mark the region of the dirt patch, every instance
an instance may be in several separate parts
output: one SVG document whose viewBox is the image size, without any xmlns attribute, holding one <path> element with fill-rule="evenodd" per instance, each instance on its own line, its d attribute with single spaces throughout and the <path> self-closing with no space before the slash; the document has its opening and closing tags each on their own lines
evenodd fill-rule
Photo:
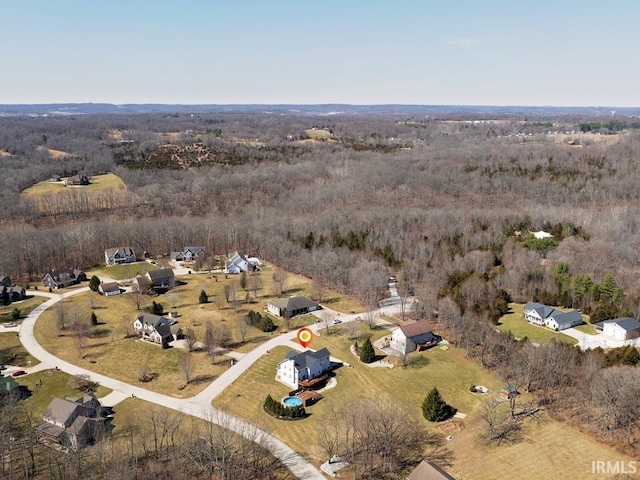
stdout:
<svg viewBox="0 0 640 480">
<path fill-rule="evenodd" d="M 459 431 L 464 430 L 465 426 L 462 420 L 455 419 L 451 419 L 437 426 L 436 429 L 441 433 L 445 435 L 450 435 L 454 433 Z"/>
<path fill-rule="evenodd" d="M 46 148 L 38 145 L 37 150 L 39 151 L 43 151 L 47 153 L 50 157 L 55 158 L 63 158 L 71 156 L 71 154 L 67 152 L 51 149 Z"/>
</svg>

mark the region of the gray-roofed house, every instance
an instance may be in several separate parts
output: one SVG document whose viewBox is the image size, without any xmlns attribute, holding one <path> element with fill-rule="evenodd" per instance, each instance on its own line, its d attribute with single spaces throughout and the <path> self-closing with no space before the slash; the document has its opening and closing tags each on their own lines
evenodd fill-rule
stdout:
<svg viewBox="0 0 640 480">
<path fill-rule="evenodd" d="M 42 281 L 43 284 L 53 289 L 60 288 L 65 288 L 79 283 L 86 280 L 86 275 L 82 270 L 76 269 L 63 269 L 61 270 L 52 270 L 46 274 Z"/>
<path fill-rule="evenodd" d="M 149 288 L 149 279 L 145 276 L 141 276 L 139 275 L 132 280 L 131 286 L 133 291 L 137 293 L 149 293 L 150 289 Z"/>
<path fill-rule="evenodd" d="M 106 296 L 112 296 L 121 294 L 122 292 L 118 283 L 116 282 L 102 282 L 98 287 L 99 292 Z"/>
<path fill-rule="evenodd" d="M 298 389 L 298 381 L 309 380 L 319 377 L 331 369 L 330 353 L 325 347 L 317 351 L 308 350 L 301 353 L 292 351 L 288 353 L 285 359 L 278 364 L 277 371 L 277 378 L 282 382 L 294 389 Z"/>
<path fill-rule="evenodd" d="M 37 439 L 44 444 L 67 451 L 72 450 L 77 451 L 100 440 L 112 431 L 111 418 L 112 411 L 111 407 L 103 407 L 93 394 L 89 394 L 77 400 L 54 398 L 43 413 L 43 421 L 35 427 Z"/>
<path fill-rule="evenodd" d="M 318 303 L 304 296 L 293 296 L 291 298 L 269 302 L 267 306 L 267 311 L 272 314 L 279 317 L 288 318 L 318 310 L 320 307 Z"/>
<path fill-rule="evenodd" d="M 130 247 L 116 247 L 105 250 L 105 261 L 106 265 L 113 265 L 136 262 L 136 256 L 133 249 Z"/>
<path fill-rule="evenodd" d="M 204 246 L 187 246 L 180 252 L 170 252 L 170 260 L 174 261 L 178 261 L 193 262 L 197 256 L 205 255 L 206 250 Z"/>
<path fill-rule="evenodd" d="M 437 465 L 427 460 L 422 460 L 415 469 L 411 472 L 407 478 L 407 480 L 454 480 L 454 477 L 449 474 Z"/>
<path fill-rule="evenodd" d="M 165 346 L 174 340 L 182 337 L 182 330 L 178 327 L 174 326 L 174 321 L 160 316 L 148 313 L 140 313 L 133 322 L 133 326 L 140 338 Z"/>
<path fill-rule="evenodd" d="M 250 267 L 247 259 L 244 255 L 240 254 L 237 251 L 229 255 L 224 267 L 224 273 L 234 274 L 238 274 L 249 271 Z"/>
<path fill-rule="evenodd" d="M 170 268 L 162 268 L 164 269 L 151 270 L 146 273 L 146 276 L 153 289 L 164 288 L 172 288 L 175 284 L 175 278 L 173 270 Z"/>
<path fill-rule="evenodd" d="M 433 333 L 431 325 L 426 321 L 422 321 L 404 324 L 394 329 L 391 336 L 391 347 L 401 354 L 406 354 L 415 351 L 426 346 L 436 345 L 437 340 Z"/>
<path fill-rule="evenodd" d="M 524 319 L 530 323 L 540 326 L 544 326 L 557 331 L 566 329 L 575 326 L 580 325 L 584 322 L 580 313 L 576 311 L 563 312 L 552 307 L 535 302 L 528 302 L 523 309 L 523 313 Z"/>
<path fill-rule="evenodd" d="M 640 322 L 633 318 L 629 317 L 624 317 L 604 321 L 595 324 L 596 330 L 605 335 L 610 336 L 619 340 L 627 340 L 637 338 L 640 336 Z"/>
</svg>

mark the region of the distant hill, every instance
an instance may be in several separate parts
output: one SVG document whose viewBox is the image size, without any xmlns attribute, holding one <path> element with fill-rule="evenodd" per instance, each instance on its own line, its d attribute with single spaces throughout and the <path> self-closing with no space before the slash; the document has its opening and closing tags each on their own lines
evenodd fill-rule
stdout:
<svg viewBox="0 0 640 480">
<path fill-rule="evenodd" d="M 400 105 L 396 104 L 376 105 L 325 104 L 311 105 L 282 104 L 276 105 L 259 104 L 197 105 L 145 104 L 128 104 L 120 105 L 104 103 L 61 103 L 59 104 L 30 104 L 0 105 L 0 116 L 59 116 L 101 114 L 185 113 L 263 113 L 325 115 L 344 114 L 350 115 L 363 114 L 447 115 L 458 114 L 492 116 L 490 115 L 545 116 L 574 115 L 592 116 L 596 115 L 611 116 L 640 116 L 640 107 L 594 107 L 504 106 L 427 105 Z"/>
</svg>

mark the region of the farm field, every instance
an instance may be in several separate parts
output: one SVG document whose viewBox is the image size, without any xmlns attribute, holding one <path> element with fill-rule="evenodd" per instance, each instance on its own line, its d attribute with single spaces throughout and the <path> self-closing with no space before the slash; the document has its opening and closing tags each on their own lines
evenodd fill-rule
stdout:
<svg viewBox="0 0 640 480">
<path fill-rule="evenodd" d="M 517 338 L 521 339 L 527 337 L 532 343 L 542 343 L 550 341 L 552 339 L 570 344 L 577 344 L 577 340 L 569 336 L 559 332 L 555 332 L 546 328 L 533 325 L 525 321 L 522 316 L 523 312 L 523 305 L 512 303 L 509 305 L 511 312 L 501 317 L 497 329 L 503 332 L 509 331 Z"/>
</svg>

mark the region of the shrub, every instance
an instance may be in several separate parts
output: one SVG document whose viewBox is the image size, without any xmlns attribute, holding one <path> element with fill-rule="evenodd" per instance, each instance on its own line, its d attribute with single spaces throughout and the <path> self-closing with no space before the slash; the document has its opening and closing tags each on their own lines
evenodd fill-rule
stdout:
<svg viewBox="0 0 640 480">
<path fill-rule="evenodd" d="M 13 320 L 17 320 L 20 319 L 21 315 L 21 310 L 16 307 L 12 310 L 11 315 L 11 316 Z"/>
<path fill-rule="evenodd" d="M 98 288 L 101 282 L 99 278 L 95 275 L 94 275 L 90 278 L 89 283 L 89 289 L 95 292 L 98 292 Z"/>
<path fill-rule="evenodd" d="M 364 342 L 360 350 L 360 360 L 365 363 L 370 363 L 374 361 L 375 357 L 375 352 L 372 343 L 368 337 Z"/>
<path fill-rule="evenodd" d="M 146 308 L 146 309 L 149 313 L 161 316 L 164 312 L 164 308 L 161 304 L 154 301 L 152 301 L 152 305 L 151 306 Z"/>
<path fill-rule="evenodd" d="M 208 303 L 208 296 L 205 290 L 201 290 L 199 297 L 199 303 L 202 304 Z"/>
<path fill-rule="evenodd" d="M 274 416 L 282 418 L 301 418 L 306 417 L 306 409 L 302 406 L 292 407 L 288 407 L 277 401 L 273 399 L 271 395 L 267 395 L 263 406 L 265 410 Z"/>
<path fill-rule="evenodd" d="M 448 419 L 454 416 L 457 410 L 446 403 L 441 396 L 436 387 L 434 387 L 429 393 L 423 402 L 422 407 L 423 415 L 428 421 L 435 422 L 440 422 Z"/>
</svg>

